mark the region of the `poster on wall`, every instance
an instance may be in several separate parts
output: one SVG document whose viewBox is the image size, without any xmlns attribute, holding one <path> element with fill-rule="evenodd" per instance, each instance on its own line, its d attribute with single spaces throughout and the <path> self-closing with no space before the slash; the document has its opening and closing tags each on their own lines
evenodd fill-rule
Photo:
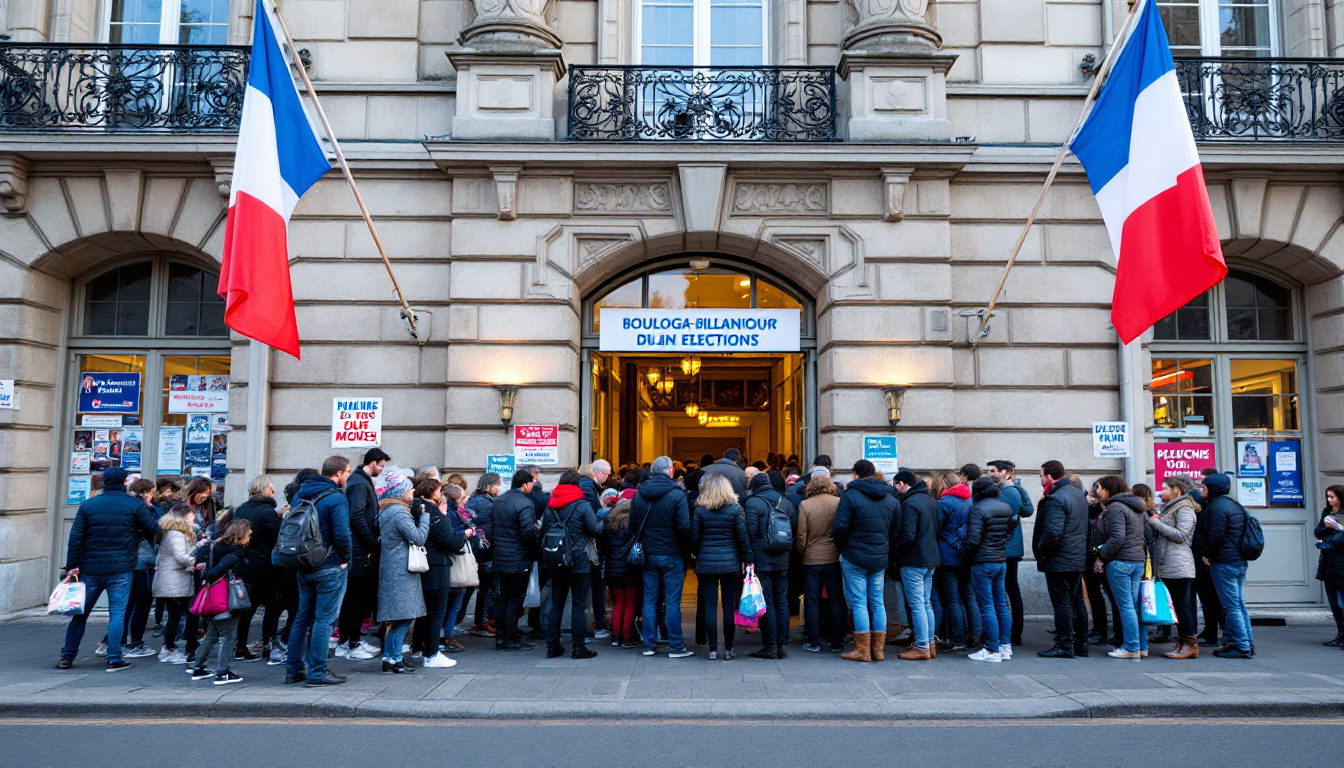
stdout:
<svg viewBox="0 0 1344 768">
<path fill-rule="evenodd" d="M 211 442 L 207 441 L 199 444 L 187 443 L 184 450 L 184 474 L 189 474 L 193 476 L 208 477 L 210 473 L 211 463 Z"/>
<path fill-rule="evenodd" d="M 1300 456 L 1300 441 L 1273 441 L 1269 443 L 1270 457 L 1270 470 L 1268 488 L 1270 504 L 1302 504 L 1304 500 L 1301 475 Z"/>
<path fill-rule="evenodd" d="M 1128 422 L 1094 422 L 1092 426 L 1093 430 L 1093 450 L 1094 458 L 1129 458 L 1131 453 Z"/>
<path fill-rule="evenodd" d="M 143 427 L 127 427 L 120 431 L 121 466 L 130 471 L 139 471 L 142 466 L 141 458 L 143 442 Z"/>
<path fill-rule="evenodd" d="M 209 445 L 211 437 L 210 418 L 208 414 L 193 414 L 188 416 L 186 431 L 186 441 L 187 445 L 198 444 Z"/>
<path fill-rule="evenodd" d="M 168 394 L 168 413 L 214 413 L 228 411 L 229 396 L 228 387 L 229 377 L 220 375 L 210 376 L 186 376 L 174 375 L 170 381 L 170 390 Z"/>
<path fill-rule="evenodd" d="M 70 459 L 70 466 L 69 473 L 72 475 L 85 475 L 90 474 L 91 468 L 91 453 L 88 451 L 72 451 Z"/>
<path fill-rule="evenodd" d="M 1250 477 L 1237 477 L 1237 498 L 1244 507 L 1266 507 L 1266 486 L 1264 478 Z"/>
<path fill-rule="evenodd" d="M 117 428 L 122 426 L 123 418 L 119 415 L 99 415 L 85 414 L 81 416 L 80 426 L 87 428 Z"/>
<path fill-rule="evenodd" d="M 333 448 L 353 448 L 376 447 L 381 445 L 381 437 L 383 406 L 383 398 L 338 398 L 333 398 L 331 444 Z"/>
<path fill-rule="evenodd" d="M 140 409 L 141 373 L 114 373 L 84 372 L 79 375 L 78 412 L 98 414 L 138 414 Z"/>
<path fill-rule="evenodd" d="M 13 410 L 18 408 L 14 380 L 0 380 L 0 410 Z"/>
<path fill-rule="evenodd" d="M 183 463 L 184 439 L 184 428 L 175 426 L 159 427 L 157 449 L 156 471 L 162 473 L 181 474 Z"/>
<path fill-rule="evenodd" d="M 559 464 L 558 425 L 514 425 L 513 430 L 513 452 L 518 465 L 554 466 Z"/>
<path fill-rule="evenodd" d="M 231 428 L 228 423 L 228 417 L 227 413 L 215 413 L 211 415 L 210 424 L 212 432 L 230 432 Z"/>
<path fill-rule="evenodd" d="M 1259 440 L 1257 441 L 1237 441 L 1237 458 L 1238 464 L 1237 475 L 1243 477 L 1265 477 L 1267 473 L 1267 466 L 1268 446 L 1267 441 Z"/>
<path fill-rule="evenodd" d="M 93 430 L 76 430 L 74 434 L 73 447 L 73 451 L 91 451 L 91 447 L 93 439 Z"/>
<path fill-rule="evenodd" d="M 486 460 L 486 472 L 496 474 L 500 476 L 506 486 L 510 483 L 512 477 L 516 470 L 516 457 L 512 455 L 497 454 L 499 455 L 487 455 Z"/>
<path fill-rule="evenodd" d="M 68 481 L 67 504 L 74 505 L 81 504 L 89 498 L 91 491 L 91 478 L 88 474 L 81 476 L 71 476 Z"/>
<path fill-rule="evenodd" d="M 863 458 L 873 463 L 876 471 L 888 479 L 892 478 L 899 469 L 897 437 L 893 435 L 884 435 L 872 436 L 863 436 Z"/>
<path fill-rule="evenodd" d="M 1154 443 L 1154 454 L 1155 480 L 1157 487 L 1161 487 L 1167 475 L 1181 475 L 1198 479 L 1203 469 L 1216 469 L 1215 452 L 1215 444 L 1211 442 Z"/>
</svg>

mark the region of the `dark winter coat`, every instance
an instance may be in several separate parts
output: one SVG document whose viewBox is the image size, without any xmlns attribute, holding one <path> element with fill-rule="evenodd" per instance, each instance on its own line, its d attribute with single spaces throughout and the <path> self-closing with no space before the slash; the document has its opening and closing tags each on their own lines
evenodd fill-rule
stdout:
<svg viewBox="0 0 1344 768">
<path fill-rule="evenodd" d="M 472 524 L 479 529 L 483 529 L 489 525 L 494 497 L 487 494 L 477 494 L 468 498 L 465 505 L 472 519 Z M 470 539 L 473 554 L 480 565 L 488 564 L 492 556 L 491 541 L 481 534 Z"/>
<path fill-rule="evenodd" d="M 890 488 L 882 481 L 870 477 L 851 481 L 842 495 L 833 526 L 833 536 L 845 562 L 869 572 L 883 570 L 888 567 L 892 545 L 896 537 L 897 500 L 889 494 Z"/>
<path fill-rule="evenodd" d="M 1011 559 L 1022 559 L 1025 555 L 1024 540 L 1022 529 L 1021 520 L 1031 518 L 1035 511 L 1035 507 L 1028 494 L 1021 486 L 1020 481 L 1015 479 L 1010 483 L 1003 483 L 999 489 L 999 499 L 1014 509 L 1017 519 L 1006 549 L 1006 558 Z"/>
<path fill-rule="evenodd" d="M 1315 538 L 1325 544 L 1327 548 L 1319 550 L 1318 565 L 1316 578 L 1322 580 L 1328 577 L 1344 578 L 1344 533 L 1328 525 L 1324 521 L 1326 517 L 1332 514 L 1332 509 L 1327 505 L 1322 512 L 1320 521 L 1314 531 Z M 1340 512 L 1340 517 L 1344 517 L 1344 512 Z"/>
<path fill-rule="evenodd" d="M 585 500 L 588 501 L 599 520 L 604 519 L 609 511 L 601 504 L 601 495 L 603 490 L 591 477 L 581 477 L 579 487 L 583 492 Z"/>
<path fill-rule="evenodd" d="M 614 587 L 634 585 L 640 576 L 639 571 L 628 564 L 627 557 L 635 535 L 629 526 L 628 509 L 630 502 L 622 501 L 615 506 L 604 523 L 604 547 L 608 553 L 605 563 L 604 577 L 607 584 Z M 612 516 L 617 514 L 623 504 L 627 508 L 624 524 L 618 527 L 613 527 Z"/>
<path fill-rule="evenodd" d="M 750 495 L 744 505 L 746 529 L 752 548 L 752 561 L 757 572 L 770 573 L 788 571 L 790 551 L 773 553 L 765 551 L 764 547 L 769 537 L 769 524 L 777 505 L 788 516 L 791 529 L 796 530 L 797 516 L 796 508 L 790 503 L 771 485 L 769 477 L 764 473 L 754 475 L 749 484 Z"/>
<path fill-rule="evenodd" d="M 924 568 L 935 568 L 941 565 L 941 557 L 938 535 L 941 523 L 938 504 L 931 497 L 926 483 L 921 480 L 910 486 L 910 490 L 900 496 L 901 508 L 901 523 L 894 552 L 895 565 L 899 567 Z"/>
<path fill-rule="evenodd" d="M 1013 509 L 998 498 L 998 489 L 991 488 L 985 493 L 975 498 L 968 512 L 967 530 L 962 562 L 969 564 L 992 564 L 1005 562 L 1007 543 L 1015 526 Z"/>
<path fill-rule="evenodd" d="M 962 483 L 944 491 L 937 504 L 940 515 L 939 542 L 941 566 L 961 566 L 969 511 L 971 504 L 971 493 L 968 485 Z"/>
<path fill-rule="evenodd" d="M 271 558 L 281 526 L 282 519 L 277 512 L 277 503 L 275 499 L 267 496 L 259 496 L 252 498 L 238 506 L 234 512 L 234 520 L 245 520 L 250 523 L 252 532 L 246 552 L 249 569 L 253 577 L 269 574 L 272 570 Z"/>
<path fill-rule="evenodd" d="M 207 569 L 201 572 L 202 584 L 213 583 L 230 572 L 239 579 L 247 572 L 248 560 L 245 553 L 245 548 L 237 545 L 217 541 L 212 543 L 207 542 L 198 547 L 195 552 L 196 565 L 206 565 Z"/>
<path fill-rule="evenodd" d="M 574 574 L 590 574 L 592 565 L 589 555 L 589 541 L 602 533 L 603 525 L 596 515 L 594 509 L 575 486 L 558 486 L 551 496 L 548 508 L 542 519 L 540 535 L 543 539 L 550 529 L 561 524 L 566 525 L 571 565 L 567 572 Z M 575 488 L 579 496 L 571 501 L 565 490 Z"/>
<path fill-rule="evenodd" d="M 378 500 L 373 481 L 361 467 L 354 470 L 347 479 L 345 494 L 349 512 L 348 516 L 352 545 L 349 575 L 356 578 L 377 576 L 377 560 L 380 550 L 378 524 Z"/>
<path fill-rule="evenodd" d="M 734 462 L 725 458 L 718 460 L 703 468 L 705 475 L 718 474 L 729 480 L 730 484 L 740 500 L 744 499 L 748 490 L 748 480 L 744 471 Z M 703 475 L 699 482 L 703 485 Z"/>
<path fill-rule="evenodd" d="M 1033 551 L 1039 571 L 1045 573 L 1081 573 L 1085 570 L 1088 548 L 1088 504 L 1084 492 L 1075 486 L 1065 477 L 1054 482 L 1038 506 L 1038 517 L 1033 534 Z"/>
<path fill-rule="evenodd" d="M 653 474 L 640 485 L 632 504 L 630 526 L 642 544 L 646 556 L 665 557 L 682 556 L 691 544 L 691 525 L 686 495 L 668 475 Z"/>
<path fill-rule="evenodd" d="M 322 567 L 351 562 L 353 546 L 347 497 L 341 493 L 332 479 L 315 475 L 306 477 L 295 496 L 294 504 L 310 499 L 318 499 L 315 503 L 323 543 L 328 547 L 329 554 Z"/>
<path fill-rule="evenodd" d="M 1147 509 L 1145 503 L 1132 493 L 1123 493 L 1110 498 L 1096 526 L 1106 537 L 1097 554 L 1099 559 L 1108 562 L 1113 560 L 1135 562 L 1144 562 L 1146 558 Z"/>
<path fill-rule="evenodd" d="M 692 520 L 692 538 L 694 550 L 697 554 L 696 573 L 703 575 L 741 574 L 743 563 L 753 563 L 753 550 L 750 543 L 743 508 L 736 504 L 729 504 L 717 509 L 709 509 L 698 505 Z"/>
<path fill-rule="evenodd" d="M 429 571 L 421 575 L 422 589 L 426 592 L 450 589 L 450 574 L 453 555 L 462 549 L 466 542 L 465 527 L 456 511 L 450 507 L 446 513 L 440 511 L 437 504 L 422 498 L 415 498 L 411 509 L 413 521 L 418 525 L 423 516 L 428 515 L 430 522 L 428 538 L 425 545 Z"/>
<path fill-rule="evenodd" d="M 484 532 L 491 544 L 492 554 L 492 570 L 496 573 L 527 573 L 535 559 L 534 553 L 538 539 L 536 525 L 535 507 L 531 498 L 519 489 L 511 489 L 495 499 L 488 517 L 489 523 Z"/>
<path fill-rule="evenodd" d="M 154 514 L 142 499 L 129 495 L 124 485 L 105 486 L 102 493 L 83 502 L 79 507 L 69 535 L 65 569 L 79 568 L 82 573 L 90 575 L 107 575 L 133 572 L 137 565 L 139 544 L 144 539 L 156 541 L 161 532 Z"/>
<path fill-rule="evenodd" d="M 1208 516 L 1207 537 L 1202 541 L 1203 547 L 1195 555 L 1207 559 L 1211 565 L 1220 564 L 1245 565 L 1246 561 L 1241 553 L 1240 546 L 1246 527 L 1247 513 L 1243 506 L 1230 496 L 1230 478 L 1222 473 L 1205 478 L 1205 487 L 1208 494 L 1208 500 L 1203 514 Z"/>
</svg>

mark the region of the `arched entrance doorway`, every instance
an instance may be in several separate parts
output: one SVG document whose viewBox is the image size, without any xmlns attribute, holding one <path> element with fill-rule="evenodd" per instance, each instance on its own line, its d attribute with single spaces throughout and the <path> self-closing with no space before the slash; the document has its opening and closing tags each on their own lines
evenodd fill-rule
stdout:
<svg viewBox="0 0 1344 768">
<path fill-rule="evenodd" d="M 601 457 L 615 465 L 645 463 L 662 454 L 683 461 L 709 454 L 720 457 L 728 447 L 737 447 L 749 463 L 773 454 L 804 459 L 815 455 L 816 351 L 815 313 L 811 297 L 790 280 L 745 259 L 714 253 L 685 253 L 642 264 L 602 283 L 584 298 L 581 454 L 585 462 Z M 618 321 L 635 330 L 615 336 L 612 323 Z M 609 319 L 607 333 L 602 328 L 604 315 Z"/>
</svg>

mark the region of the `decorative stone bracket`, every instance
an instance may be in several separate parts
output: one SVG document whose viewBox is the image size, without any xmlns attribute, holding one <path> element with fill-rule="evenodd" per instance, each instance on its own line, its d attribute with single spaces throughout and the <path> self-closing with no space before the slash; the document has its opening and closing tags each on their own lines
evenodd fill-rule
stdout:
<svg viewBox="0 0 1344 768">
<path fill-rule="evenodd" d="M 214 170 L 218 193 L 226 200 L 230 198 L 234 159 L 233 155 L 227 156 L 213 156 L 206 158 Z"/>
<path fill-rule="evenodd" d="M 884 219 L 890 222 L 898 222 L 904 217 L 905 209 L 905 195 L 914 169 L 907 167 L 882 167 L 883 181 Z"/>
<path fill-rule="evenodd" d="M 26 197 L 28 189 L 27 180 L 27 174 L 30 166 L 28 161 L 20 156 L 12 154 L 0 154 L 0 200 L 6 210 L 12 213 L 18 213 L 23 211 L 26 205 Z"/>
<path fill-rule="evenodd" d="M 494 183 L 497 209 L 497 219 L 504 221 L 510 221 L 516 219 L 517 205 L 517 195 L 518 179 L 521 166 L 491 166 Z"/>
</svg>

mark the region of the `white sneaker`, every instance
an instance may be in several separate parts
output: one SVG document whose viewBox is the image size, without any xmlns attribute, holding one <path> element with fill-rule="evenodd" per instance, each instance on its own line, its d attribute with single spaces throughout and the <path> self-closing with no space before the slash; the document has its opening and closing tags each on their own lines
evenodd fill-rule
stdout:
<svg viewBox="0 0 1344 768">
<path fill-rule="evenodd" d="M 381 654 L 381 647 L 373 645 L 361 639 L 357 644 L 356 649 L 360 649 L 377 654 Z"/>
<path fill-rule="evenodd" d="M 184 651 L 179 649 L 171 653 L 165 661 L 167 663 L 177 665 L 186 665 L 188 660 Z"/>
<path fill-rule="evenodd" d="M 269 666 L 276 666 L 286 664 L 286 652 L 277 647 L 272 649 L 267 664 Z"/>
<path fill-rule="evenodd" d="M 402 651 L 403 655 L 412 653 L 412 647 L 408 644 L 404 644 L 402 647 Z"/>
<path fill-rule="evenodd" d="M 100 643 L 96 650 L 95 649 L 95 654 L 99 656 L 107 656 L 107 643 L 101 641 Z"/>
<path fill-rule="evenodd" d="M 990 652 L 983 648 L 968 656 L 969 660 L 994 663 L 1000 663 L 1002 659 L 1001 655 L 996 652 Z"/>
<path fill-rule="evenodd" d="M 373 659 L 381 657 L 381 653 L 377 650 L 366 647 L 362 644 L 348 651 L 345 657 L 349 660 L 358 661 Z"/>
<path fill-rule="evenodd" d="M 594 632 L 594 639 L 605 639 L 611 637 L 611 632 L 606 629 L 599 629 Z"/>
<path fill-rule="evenodd" d="M 155 655 L 155 651 L 144 645 L 134 647 L 123 650 L 123 657 L 128 658 L 141 658 Z"/>
<path fill-rule="evenodd" d="M 162 663 L 167 662 L 168 658 L 175 652 L 163 646 L 160 651 L 158 655 L 158 661 Z"/>
<path fill-rule="evenodd" d="M 426 659 L 422 665 L 426 668 L 450 668 L 457 665 L 457 661 L 448 657 L 442 653 L 438 653 Z"/>
<path fill-rule="evenodd" d="M 344 644 L 341 644 L 336 646 L 334 653 L 335 658 L 346 659 L 350 659 L 350 647 Z"/>
<path fill-rule="evenodd" d="M 998 653 L 1005 660 L 1012 659 L 1012 647 L 1008 643 L 1003 645 L 999 646 Z"/>
</svg>

